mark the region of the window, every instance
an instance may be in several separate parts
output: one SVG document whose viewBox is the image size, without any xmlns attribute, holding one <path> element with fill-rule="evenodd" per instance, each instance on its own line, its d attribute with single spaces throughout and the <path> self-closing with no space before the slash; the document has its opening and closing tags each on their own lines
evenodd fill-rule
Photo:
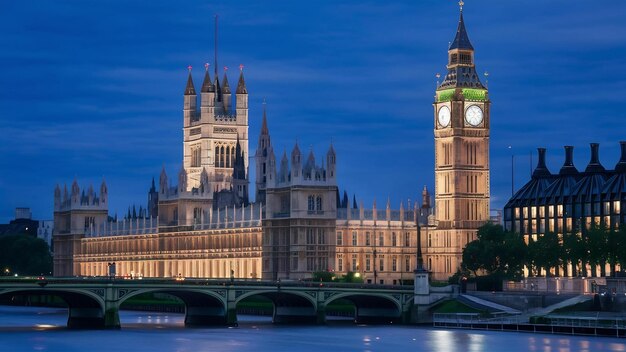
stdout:
<svg viewBox="0 0 626 352">
<path fill-rule="evenodd" d="M 379 271 L 384 271 L 384 256 L 381 255 L 379 261 Z"/>
<path fill-rule="evenodd" d="M 394 256 L 392 259 L 392 271 L 396 272 L 397 270 L 397 258 Z"/>
<path fill-rule="evenodd" d="M 201 164 L 201 148 L 198 146 L 196 146 L 191 149 L 191 167 L 199 167 Z"/>
<path fill-rule="evenodd" d="M 309 212 L 314 211 L 315 207 L 315 203 L 314 196 L 310 195 L 308 197 L 308 210 Z"/>
<path fill-rule="evenodd" d="M 379 232 L 379 246 L 384 246 L 384 236 L 383 232 Z"/>
<path fill-rule="evenodd" d="M 366 246 L 370 246 L 371 245 L 370 236 L 370 232 L 366 232 L 365 235 L 365 239 L 366 243 L 365 244 Z"/>
<path fill-rule="evenodd" d="M 619 214 L 621 210 L 620 205 L 620 201 L 618 200 L 619 201 L 614 201 L 613 207 L 614 213 L 615 214 Z"/>
<path fill-rule="evenodd" d="M 325 244 L 325 238 L 324 229 L 320 228 L 318 230 L 318 239 L 317 243 L 320 244 Z"/>
<path fill-rule="evenodd" d="M 394 232 L 392 232 L 392 246 L 395 246 L 393 247 L 397 246 L 397 240 L 396 233 Z"/>
<path fill-rule="evenodd" d="M 343 271 L 343 260 L 342 258 L 338 258 L 338 271 L 341 271 L 339 272 Z"/>
<path fill-rule="evenodd" d="M 410 247 L 410 234 L 409 232 L 405 232 L 405 245 L 406 247 Z"/>
<path fill-rule="evenodd" d="M 357 233 L 358 232 L 354 231 L 352 233 L 352 245 L 355 246 L 357 245 Z"/>
<path fill-rule="evenodd" d="M 339 231 L 337 233 L 337 245 L 343 245 L 343 242 L 342 233 L 343 232 Z"/>
<path fill-rule="evenodd" d="M 316 201 L 316 210 L 318 211 L 322 211 L 322 200 L 321 196 L 317 196 Z"/>
<path fill-rule="evenodd" d="M 410 271 L 410 258 L 411 257 L 407 256 L 405 258 L 405 271 L 408 272 Z"/>
<path fill-rule="evenodd" d="M 358 271 L 357 256 L 358 255 L 354 254 L 352 256 L 352 265 L 351 270 L 354 271 Z"/>
<path fill-rule="evenodd" d="M 365 271 L 371 271 L 371 260 L 370 255 L 366 255 Z"/>
<path fill-rule="evenodd" d="M 306 243 L 309 244 L 315 244 L 315 229 L 309 228 L 307 228 L 306 231 Z"/>
</svg>

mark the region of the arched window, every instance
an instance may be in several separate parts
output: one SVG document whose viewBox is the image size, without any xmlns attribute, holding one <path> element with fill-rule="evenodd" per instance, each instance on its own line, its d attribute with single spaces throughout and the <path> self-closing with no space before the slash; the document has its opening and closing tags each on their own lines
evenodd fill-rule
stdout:
<svg viewBox="0 0 626 352">
<path fill-rule="evenodd" d="M 314 211 L 315 209 L 315 200 L 313 195 L 309 195 L 308 198 L 308 211 Z"/>
<path fill-rule="evenodd" d="M 214 159 L 215 167 L 219 167 L 219 147 L 215 147 L 215 157 Z"/>
<path fill-rule="evenodd" d="M 220 160 L 219 167 L 224 167 L 225 159 L 225 153 L 224 146 L 221 146 L 220 149 Z"/>
<path fill-rule="evenodd" d="M 234 167 L 235 161 L 235 156 L 236 158 L 235 151 L 235 147 L 233 147 L 235 146 L 231 147 L 231 154 L 230 167 Z"/>
<path fill-rule="evenodd" d="M 321 196 L 317 196 L 316 201 L 316 210 L 318 211 L 322 211 L 322 200 Z"/>
<path fill-rule="evenodd" d="M 230 147 L 226 147 L 226 163 L 225 167 L 231 167 L 230 163 L 231 157 L 231 149 Z"/>
</svg>

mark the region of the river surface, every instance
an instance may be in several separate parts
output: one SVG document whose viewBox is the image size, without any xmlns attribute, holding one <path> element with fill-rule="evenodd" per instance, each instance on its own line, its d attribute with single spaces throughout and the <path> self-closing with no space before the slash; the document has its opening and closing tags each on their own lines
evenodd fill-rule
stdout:
<svg viewBox="0 0 626 352">
<path fill-rule="evenodd" d="M 359 326 L 343 323 L 335 323 L 328 326 L 274 326 L 267 318 L 251 316 L 239 317 L 239 328 L 184 328 L 182 314 L 124 311 L 120 313 L 122 330 L 77 331 L 64 329 L 68 312 L 63 309 L 0 306 L 0 352 L 35 351 L 67 352 L 78 351 L 100 352 L 125 351 L 139 352 L 144 351 L 156 352 L 161 351 L 186 352 L 219 351 L 325 351 L 391 351 L 395 352 L 444 351 L 503 351 L 507 352 L 524 351 L 551 352 L 582 351 L 626 351 L 626 340 L 614 338 L 586 337 L 558 335 L 437 329 L 411 326 Z"/>
</svg>

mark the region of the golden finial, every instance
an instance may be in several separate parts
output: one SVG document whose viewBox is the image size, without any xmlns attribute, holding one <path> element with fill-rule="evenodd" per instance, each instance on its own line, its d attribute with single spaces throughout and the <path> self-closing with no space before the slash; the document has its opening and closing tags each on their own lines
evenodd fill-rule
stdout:
<svg viewBox="0 0 626 352">
<path fill-rule="evenodd" d="M 462 0 L 460 0 L 458 4 L 459 4 L 460 8 L 461 13 L 463 11 L 464 1 Z"/>
</svg>

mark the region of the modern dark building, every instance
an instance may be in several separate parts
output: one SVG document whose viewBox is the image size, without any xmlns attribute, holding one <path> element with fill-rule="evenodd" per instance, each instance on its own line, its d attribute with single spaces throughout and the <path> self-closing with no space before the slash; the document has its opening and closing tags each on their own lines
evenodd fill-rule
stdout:
<svg viewBox="0 0 626 352">
<path fill-rule="evenodd" d="M 594 224 L 616 230 L 621 224 L 626 224 L 626 141 L 621 141 L 621 157 L 613 170 L 608 170 L 599 162 L 599 144 L 591 143 L 591 159 L 584 171 L 580 171 L 573 165 L 573 146 L 565 146 L 565 161 L 559 172 L 554 174 L 549 171 L 545 163 L 545 148 L 538 148 L 538 163 L 529 181 L 509 200 L 504 209 L 504 223 L 507 230 L 521 234 L 527 242 L 547 233 L 559 234 L 585 232 Z"/>
</svg>

